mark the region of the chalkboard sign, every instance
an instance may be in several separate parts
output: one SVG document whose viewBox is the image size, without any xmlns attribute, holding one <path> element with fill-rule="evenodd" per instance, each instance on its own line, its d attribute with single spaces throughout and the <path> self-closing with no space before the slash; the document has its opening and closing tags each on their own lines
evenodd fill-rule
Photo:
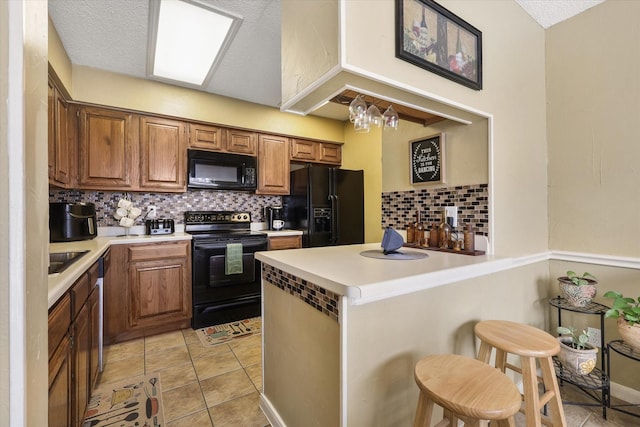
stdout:
<svg viewBox="0 0 640 427">
<path fill-rule="evenodd" d="M 416 140 L 410 141 L 410 152 L 411 184 L 432 183 L 445 183 L 444 167 L 445 163 L 444 158 L 444 133 L 438 134 Z"/>
</svg>

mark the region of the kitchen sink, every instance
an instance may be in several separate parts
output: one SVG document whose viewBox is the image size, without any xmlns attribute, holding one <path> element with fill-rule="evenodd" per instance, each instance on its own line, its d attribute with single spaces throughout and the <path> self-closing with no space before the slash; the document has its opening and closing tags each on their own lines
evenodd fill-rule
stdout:
<svg viewBox="0 0 640 427">
<path fill-rule="evenodd" d="M 77 251 L 73 252 L 49 253 L 49 265 L 48 274 L 54 274 L 62 272 L 66 269 L 76 261 L 90 251 Z"/>
</svg>

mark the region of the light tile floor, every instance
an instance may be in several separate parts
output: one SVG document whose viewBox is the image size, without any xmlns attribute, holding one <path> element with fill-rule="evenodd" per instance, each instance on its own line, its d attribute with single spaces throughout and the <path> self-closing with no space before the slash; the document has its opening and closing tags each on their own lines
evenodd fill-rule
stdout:
<svg viewBox="0 0 640 427">
<path fill-rule="evenodd" d="M 259 407 L 259 392 L 262 386 L 261 361 L 261 335 L 254 335 L 211 347 L 203 347 L 193 329 L 178 331 L 116 344 L 105 348 L 105 368 L 99 379 L 98 386 L 128 378 L 159 371 L 162 394 L 166 427 L 198 426 L 232 427 L 262 427 L 270 425 Z"/>
<path fill-rule="evenodd" d="M 110 346 L 105 349 L 105 369 L 99 378 L 100 385 L 154 372 L 160 372 L 165 421 L 168 427 L 208 427 L 261 427 L 268 426 L 268 421 L 259 408 L 259 392 L 262 386 L 261 363 L 261 335 L 256 335 L 211 347 L 203 347 L 192 328 L 135 340 Z M 640 426 L 640 419 L 611 409 L 607 410 L 607 420 L 603 420 L 601 406 L 581 406 L 564 404 L 567 427 L 625 427 Z M 566 383 L 561 389 L 563 401 L 594 403 L 571 384 Z M 516 427 L 525 427 L 524 416 L 519 413 L 516 418 Z M 613 404 L 621 403 L 612 399 Z"/>
</svg>

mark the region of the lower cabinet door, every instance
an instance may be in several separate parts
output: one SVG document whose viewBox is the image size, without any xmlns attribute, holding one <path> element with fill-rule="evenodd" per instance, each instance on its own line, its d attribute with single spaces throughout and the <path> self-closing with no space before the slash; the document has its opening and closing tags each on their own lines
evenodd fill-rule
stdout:
<svg viewBox="0 0 640 427">
<path fill-rule="evenodd" d="M 74 347 L 73 351 L 74 359 L 74 367 L 73 367 L 75 391 L 74 408 L 74 421 L 72 425 L 79 426 L 81 425 L 91 392 L 89 379 L 90 371 L 91 341 L 91 330 L 89 322 L 89 304 L 85 304 L 81 310 L 73 323 L 74 335 Z"/>
<path fill-rule="evenodd" d="M 155 261 L 145 261 L 132 263 L 129 272 L 129 281 L 131 300 L 130 327 L 143 327 L 152 326 L 158 322 L 185 319 L 189 319 L 191 310 L 189 270 L 187 259 L 182 259 Z"/>
<path fill-rule="evenodd" d="M 65 334 L 49 361 L 48 425 L 50 427 L 67 427 L 72 425 L 72 374 L 71 351 L 71 344 L 69 336 Z"/>
<path fill-rule="evenodd" d="M 91 323 L 90 321 L 91 335 L 90 373 L 90 384 L 89 393 L 91 393 L 95 387 L 98 375 L 99 363 L 99 337 L 100 333 L 99 324 L 100 317 L 99 306 L 99 289 L 95 286 L 89 298 L 90 313 Z"/>
</svg>

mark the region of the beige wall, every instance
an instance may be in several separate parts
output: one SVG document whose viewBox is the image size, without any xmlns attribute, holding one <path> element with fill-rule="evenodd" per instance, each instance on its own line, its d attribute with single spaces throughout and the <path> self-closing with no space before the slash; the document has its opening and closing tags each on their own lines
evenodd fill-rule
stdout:
<svg viewBox="0 0 640 427">
<path fill-rule="evenodd" d="M 392 88 L 383 92 L 397 93 L 398 87 L 417 95 L 429 102 L 413 101 L 417 105 L 439 103 L 443 110 L 449 110 L 459 104 L 475 112 L 477 116 L 490 115 L 493 119 L 487 124 L 493 145 L 490 149 L 493 171 L 489 170 L 492 195 L 495 201 L 492 215 L 495 227 L 490 231 L 496 253 L 514 255 L 532 253 L 547 250 L 548 240 L 546 168 L 547 164 L 545 90 L 545 31 L 515 2 L 444 0 L 441 4 L 482 31 L 484 81 L 483 90 L 475 91 L 401 60 L 395 58 L 394 2 L 341 1 L 344 10 L 343 61 L 340 65 L 355 74 L 365 75 Z M 324 56 L 324 51 L 316 45 L 309 45 L 308 49 L 317 49 L 312 53 L 287 51 L 291 54 Z M 317 71 L 310 66 L 305 70 L 312 76 L 317 76 Z M 283 14 L 283 20 L 297 18 Z M 283 37 L 283 45 L 290 42 Z M 370 23 L 376 23 L 374 32 Z"/>
<path fill-rule="evenodd" d="M 488 183 L 488 137 L 487 120 L 479 120 L 469 125 L 462 124 L 447 120 L 428 127 L 409 122 L 402 122 L 397 131 L 388 131 L 384 133 L 382 145 L 382 175 L 383 179 L 382 192 L 398 191 L 419 190 L 423 188 L 440 188 L 446 186 L 456 186 Z M 410 141 L 427 137 L 441 132 L 445 134 L 444 150 L 445 154 L 445 183 L 418 185 L 412 185 L 410 179 L 410 164 L 409 159 Z"/>
<path fill-rule="evenodd" d="M 489 319 L 504 319 L 529 324 L 547 331 L 547 296 L 548 266 L 546 261 L 519 268 L 362 305 L 349 305 L 345 323 L 347 348 L 347 397 L 349 404 L 346 426 L 353 427 L 388 426 L 411 426 L 417 404 L 418 392 L 413 376 L 413 368 L 420 358 L 428 354 L 459 354 L 474 357 L 478 350 L 473 328 L 477 321 Z"/>
<path fill-rule="evenodd" d="M 640 209 L 640 169 L 637 164 L 640 153 L 640 129 L 637 124 L 640 111 L 640 80 L 638 76 L 640 57 L 635 54 L 640 38 L 637 28 L 637 18 L 640 14 L 640 2 L 607 1 L 570 20 L 549 29 L 547 33 L 547 53 L 550 243 L 551 249 L 640 257 L 640 217 L 637 213 Z"/>
<path fill-rule="evenodd" d="M 3 177 L 0 189 L 0 425 L 31 426 L 47 426 L 47 379 L 48 375 L 47 322 L 48 190 L 47 167 L 47 2 L 0 2 L 0 94 L 3 101 L 0 110 L 0 169 Z M 11 58 L 6 54 L 9 46 L 14 50 Z"/>
</svg>

